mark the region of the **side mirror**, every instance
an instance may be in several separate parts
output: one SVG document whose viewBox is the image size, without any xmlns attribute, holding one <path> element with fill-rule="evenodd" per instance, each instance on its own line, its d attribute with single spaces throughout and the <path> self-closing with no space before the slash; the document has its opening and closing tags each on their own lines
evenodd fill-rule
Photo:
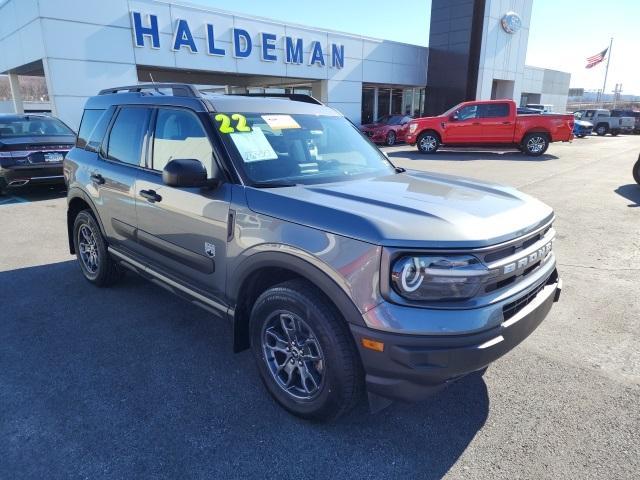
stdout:
<svg viewBox="0 0 640 480">
<path fill-rule="evenodd" d="M 453 114 L 450 117 L 450 121 L 457 121 L 459 120 L 459 116 L 457 112 Z"/>
<path fill-rule="evenodd" d="M 168 162 L 163 171 L 163 181 L 167 186 L 176 187 L 203 187 L 208 184 L 207 177 L 207 171 L 200 161 L 193 159 L 175 159 Z"/>
</svg>

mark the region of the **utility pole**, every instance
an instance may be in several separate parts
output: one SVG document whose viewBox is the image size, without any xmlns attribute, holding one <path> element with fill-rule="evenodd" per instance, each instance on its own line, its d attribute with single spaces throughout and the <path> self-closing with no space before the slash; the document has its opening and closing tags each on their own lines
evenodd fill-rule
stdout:
<svg viewBox="0 0 640 480">
<path fill-rule="evenodd" d="M 607 51 L 607 63 L 605 73 L 604 81 L 602 91 L 602 101 L 604 104 L 604 96 L 606 91 L 606 87 L 608 72 L 610 62 L 612 46 L 613 38 L 612 36 L 610 40 L 610 45 Z"/>
<path fill-rule="evenodd" d="M 615 109 L 618 101 L 620 100 L 620 98 L 622 91 L 622 84 L 620 83 L 621 84 L 616 83 L 615 88 L 613 92 L 614 94 L 614 98 L 613 109 Z"/>
</svg>

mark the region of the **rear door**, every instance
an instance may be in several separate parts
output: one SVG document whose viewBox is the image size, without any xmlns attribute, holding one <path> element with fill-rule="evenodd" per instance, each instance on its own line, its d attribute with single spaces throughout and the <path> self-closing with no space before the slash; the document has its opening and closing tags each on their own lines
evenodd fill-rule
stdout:
<svg viewBox="0 0 640 480">
<path fill-rule="evenodd" d="M 442 139 L 444 144 L 476 144 L 481 142 L 482 130 L 479 115 L 479 104 L 470 104 L 462 107 L 453 114 L 444 124 Z"/>
<path fill-rule="evenodd" d="M 135 199 L 138 215 L 138 227 L 137 238 L 145 256 L 158 268 L 180 282 L 221 303 L 223 298 L 226 263 L 227 225 L 231 192 L 229 183 L 223 183 L 215 188 L 176 188 L 165 185 L 162 179 L 162 169 L 173 159 L 195 159 L 200 161 L 211 175 L 214 163 L 213 150 L 202 119 L 193 111 L 183 108 L 163 107 L 156 110 L 145 168 L 141 171 L 136 182 Z"/>
<path fill-rule="evenodd" d="M 497 103 L 484 104 L 480 106 L 479 115 L 482 126 L 482 141 L 485 143 L 494 143 L 498 144 L 511 143 L 513 140 L 515 124 L 514 123 L 515 116 L 511 114 L 511 106 L 508 102 L 501 103 Z"/>
<path fill-rule="evenodd" d="M 89 189 L 103 224 L 107 237 L 112 244 L 118 244 L 134 250 L 136 249 L 135 237 L 136 213 L 134 190 L 137 175 L 143 158 L 144 146 L 148 137 L 148 128 L 152 110 L 143 106 L 125 106 L 119 108 L 116 112 L 99 150 L 99 160 L 91 166 L 89 172 L 91 185 Z"/>
</svg>

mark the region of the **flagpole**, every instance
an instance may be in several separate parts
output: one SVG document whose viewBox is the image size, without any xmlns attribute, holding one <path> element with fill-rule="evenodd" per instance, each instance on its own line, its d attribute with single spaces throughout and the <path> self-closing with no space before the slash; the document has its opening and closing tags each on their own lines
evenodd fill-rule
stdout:
<svg viewBox="0 0 640 480">
<path fill-rule="evenodd" d="M 606 90 L 606 86 L 608 74 L 609 64 L 610 62 L 612 45 L 613 37 L 611 37 L 610 41 L 610 45 L 608 50 L 607 53 L 607 63 L 605 73 L 604 81 L 602 91 L 602 104 L 604 104 L 604 97 Z"/>
</svg>

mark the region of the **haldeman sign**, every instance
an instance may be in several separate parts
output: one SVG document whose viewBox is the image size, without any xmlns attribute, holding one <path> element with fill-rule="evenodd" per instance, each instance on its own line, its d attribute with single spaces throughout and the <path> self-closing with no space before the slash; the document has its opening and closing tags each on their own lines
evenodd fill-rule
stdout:
<svg viewBox="0 0 640 480">
<path fill-rule="evenodd" d="M 279 38 L 275 33 L 261 32 L 259 36 L 261 45 L 254 45 L 259 51 L 261 60 L 270 62 L 283 61 L 290 64 L 304 64 L 324 67 L 328 61 L 330 67 L 342 69 L 344 65 L 344 45 L 332 43 L 328 52 L 324 52 L 322 43 L 318 41 L 312 41 L 306 60 L 304 54 L 305 46 L 302 39 L 286 36 Z M 242 28 L 231 28 L 231 34 L 232 44 L 229 52 L 224 48 L 216 44 L 214 33 L 215 26 L 209 23 L 205 24 L 206 39 L 203 45 L 199 45 L 194 38 L 189 23 L 183 19 L 177 19 L 174 26 L 172 43 L 169 47 L 174 51 L 185 49 L 194 54 L 203 51 L 212 56 L 225 56 L 230 54 L 239 59 L 246 58 L 253 54 L 254 46 L 250 33 Z M 132 11 L 133 40 L 136 47 L 145 48 L 148 39 L 152 49 L 161 49 L 160 34 L 157 15 L 149 14 L 144 17 L 140 12 Z M 283 58 L 277 56 L 278 41 L 282 42 Z M 329 57 L 327 61 L 325 54 Z"/>
</svg>

